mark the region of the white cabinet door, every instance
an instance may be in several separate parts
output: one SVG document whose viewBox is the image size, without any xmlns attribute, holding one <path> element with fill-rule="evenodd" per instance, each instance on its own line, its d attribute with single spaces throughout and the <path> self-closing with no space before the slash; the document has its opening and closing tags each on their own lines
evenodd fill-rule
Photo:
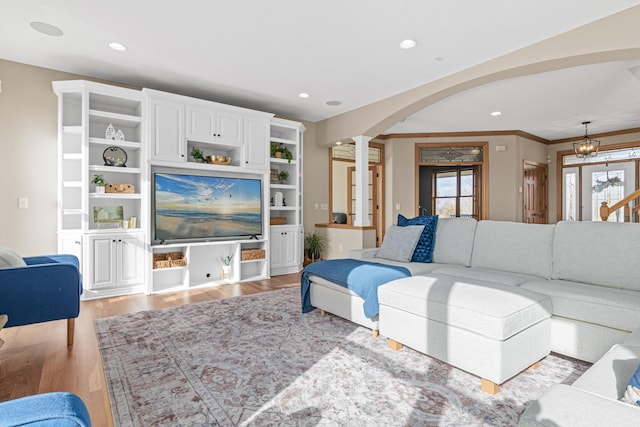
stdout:
<svg viewBox="0 0 640 427">
<path fill-rule="evenodd" d="M 239 146 L 242 142 L 243 128 L 243 116 L 236 113 L 218 110 L 202 108 L 195 106 L 187 106 L 187 118 L 188 126 L 186 135 L 188 140 Z"/>
<path fill-rule="evenodd" d="M 127 234 L 107 234 L 105 235 L 92 235 L 88 237 L 88 258 L 89 262 L 88 269 L 89 282 L 84 285 L 89 289 L 113 288 L 143 283 L 143 273 L 144 264 L 143 260 L 142 241 L 139 236 Z"/>
<path fill-rule="evenodd" d="M 243 140 L 243 116 L 236 113 L 225 111 L 219 111 L 216 115 L 217 142 L 233 145 L 241 145 Z"/>
<path fill-rule="evenodd" d="M 276 227 L 271 227 L 270 234 L 270 262 L 272 273 L 276 270 L 280 268 L 284 265 L 284 239 L 281 231 Z"/>
<path fill-rule="evenodd" d="M 87 278 L 85 285 L 89 290 L 110 287 L 115 287 L 117 283 L 115 265 L 116 267 L 116 255 L 117 235 L 110 235 L 88 236 L 88 273 L 83 276 Z"/>
<path fill-rule="evenodd" d="M 244 157 L 244 166 L 248 168 L 259 169 L 265 170 L 269 169 L 269 133 L 270 119 L 247 117 L 245 120 L 245 134 Z"/>
<path fill-rule="evenodd" d="M 83 260 L 82 251 L 82 234 L 60 233 L 58 240 L 58 253 L 63 254 L 68 254 L 75 255 L 78 259 L 80 263 L 80 271 L 82 268 L 82 258 Z"/>
<path fill-rule="evenodd" d="M 122 235 L 118 237 L 117 255 L 118 265 L 118 285 L 132 285 L 142 283 L 144 261 L 142 247 L 143 242 L 136 236 L 130 235 Z"/>
<path fill-rule="evenodd" d="M 300 264 L 299 243 L 299 233 L 297 227 L 282 227 L 272 226 L 270 234 L 270 249 L 271 271 L 272 275 L 291 273 L 297 271 Z"/>
<path fill-rule="evenodd" d="M 152 160 L 179 162 L 185 162 L 184 117 L 184 105 L 179 103 L 158 99 L 149 99 L 150 123 L 150 155 Z"/>
<path fill-rule="evenodd" d="M 187 130 L 187 139 L 205 142 L 214 142 L 216 139 L 216 116 L 214 111 L 194 107 L 187 105 L 187 121 L 188 125 Z"/>
</svg>

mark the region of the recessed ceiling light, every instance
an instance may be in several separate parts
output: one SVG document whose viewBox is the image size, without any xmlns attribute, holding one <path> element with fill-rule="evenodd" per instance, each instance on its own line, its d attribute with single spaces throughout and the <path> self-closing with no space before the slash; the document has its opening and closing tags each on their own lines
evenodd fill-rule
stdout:
<svg viewBox="0 0 640 427">
<path fill-rule="evenodd" d="M 492 116 L 499 116 L 503 113 L 500 111 L 494 111 L 489 114 Z"/>
<path fill-rule="evenodd" d="M 307 93 L 303 92 L 298 94 L 299 97 L 305 99 L 310 97 L 311 96 Z"/>
<path fill-rule="evenodd" d="M 341 105 L 341 101 L 333 100 L 326 102 L 326 105 L 331 106 L 337 106 Z"/>
<path fill-rule="evenodd" d="M 124 45 L 120 43 L 116 42 L 111 42 L 108 44 L 111 49 L 118 51 L 126 51 L 127 49 L 128 48 Z"/>
<path fill-rule="evenodd" d="M 400 47 L 403 49 L 410 49 L 416 46 L 416 44 L 417 44 L 415 40 L 407 39 L 405 40 L 404 40 L 400 43 Z"/>
<path fill-rule="evenodd" d="M 63 31 L 59 28 L 47 23 L 34 21 L 29 24 L 35 30 L 43 34 L 51 36 L 59 36 L 63 35 Z"/>
</svg>

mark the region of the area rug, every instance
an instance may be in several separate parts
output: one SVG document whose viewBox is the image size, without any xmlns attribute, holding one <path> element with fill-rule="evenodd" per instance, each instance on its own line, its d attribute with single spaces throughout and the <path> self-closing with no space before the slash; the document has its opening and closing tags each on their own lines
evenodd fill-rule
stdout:
<svg viewBox="0 0 640 427">
<path fill-rule="evenodd" d="M 527 370 L 504 384 L 499 394 L 491 396 L 480 391 L 479 378 L 407 348 L 395 352 L 389 349 L 383 337 L 373 338 L 370 330 L 331 315 L 322 316 L 318 310 L 305 314 L 300 311 L 300 289 L 292 288 L 283 290 L 96 320 L 96 329 L 115 426 L 453 426 L 510 426 L 515 424 L 527 405 L 555 383 L 572 383 L 590 364 L 552 354 L 544 359 L 537 370 Z"/>
</svg>

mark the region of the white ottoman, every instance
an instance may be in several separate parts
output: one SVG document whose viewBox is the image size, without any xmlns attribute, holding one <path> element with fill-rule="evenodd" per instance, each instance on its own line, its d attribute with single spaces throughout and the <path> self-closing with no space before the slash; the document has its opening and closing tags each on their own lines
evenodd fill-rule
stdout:
<svg viewBox="0 0 640 427">
<path fill-rule="evenodd" d="M 389 338 L 389 348 L 399 350 L 403 344 L 482 378 L 482 390 L 492 394 L 498 393 L 500 384 L 550 354 L 550 332 L 551 300 L 546 296 L 514 286 L 444 275 L 430 274 L 425 276 L 415 276 L 393 281 L 380 287 L 378 293 L 380 306 L 379 321 L 380 334 Z"/>
</svg>

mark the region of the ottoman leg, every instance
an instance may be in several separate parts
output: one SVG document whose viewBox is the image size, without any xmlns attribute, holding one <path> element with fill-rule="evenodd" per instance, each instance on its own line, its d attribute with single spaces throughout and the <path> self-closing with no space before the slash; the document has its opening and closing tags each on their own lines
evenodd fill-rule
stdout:
<svg viewBox="0 0 640 427">
<path fill-rule="evenodd" d="M 498 393 L 500 389 L 500 386 L 486 379 L 482 378 L 481 381 L 481 390 L 491 395 L 494 395 Z"/>
<path fill-rule="evenodd" d="M 377 338 L 379 335 L 379 330 L 374 330 L 376 329 L 372 330 L 372 334 L 373 338 Z"/>
<path fill-rule="evenodd" d="M 529 367 L 530 369 L 534 370 L 538 369 L 540 365 L 540 361 L 536 362 Z"/>
<path fill-rule="evenodd" d="M 322 309 L 320 309 L 320 312 L 321 316 L 325 316 L 326 315 L 326 311 Z"/>
<path fill-rule="evenodd" d="M 403 345 L 400 343 L 394 340 L 389 338 L 388 341 L 388 347 L 392 350 L 397 351 L 401 349 L 402 349 Z"/>
</svg>

